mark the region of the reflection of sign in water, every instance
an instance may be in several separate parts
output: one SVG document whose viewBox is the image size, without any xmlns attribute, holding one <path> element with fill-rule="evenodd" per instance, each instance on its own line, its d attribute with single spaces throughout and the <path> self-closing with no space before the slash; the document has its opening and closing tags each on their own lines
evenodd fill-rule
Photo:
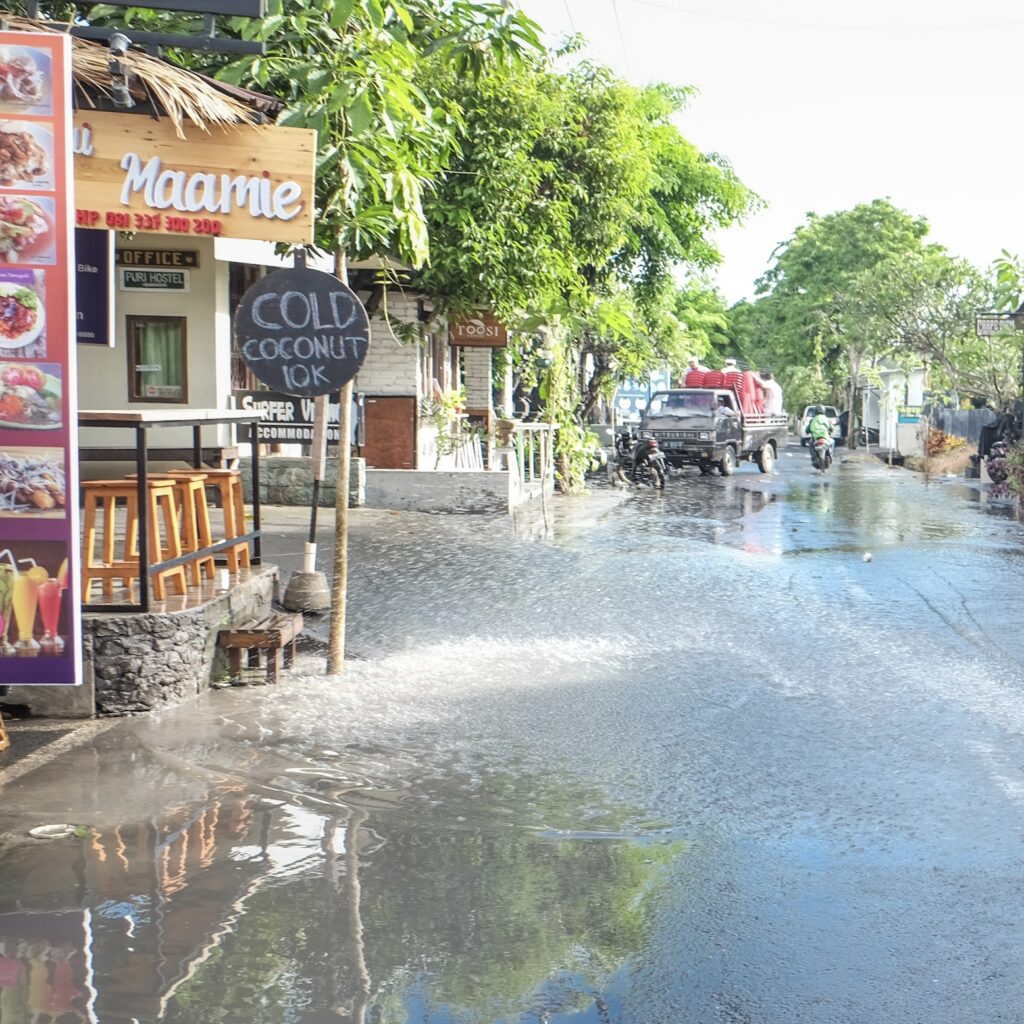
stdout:
<svg viewBox="0 0 1024 1024">
<path fill-rule="evenodd" d="M 355 293 L 335 277 L 318 271 L 303 269 L 285 269 L 268 275 L 249 288 L 242 298 L 235 316 L 234 331 L 235 341 L 243 360 L 261 382 L 284 394 L 308 397 L 330 394 L 354 377 L 365 359 L 369 344 L 369 324 L 366 312 Z"/>
</svg>

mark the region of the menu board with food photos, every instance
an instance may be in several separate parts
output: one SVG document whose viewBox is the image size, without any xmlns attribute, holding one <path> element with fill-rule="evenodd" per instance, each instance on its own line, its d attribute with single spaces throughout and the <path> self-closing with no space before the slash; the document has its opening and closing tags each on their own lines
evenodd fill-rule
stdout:
<svg viewBox="0 0 1024 1024">
<path fill-rule="evenodd" d="M 72 180 L 72 144 L 70 39 L 64 34 L 0 31 L 0 685 L 43 684 L 77 684 L 81 678 L 78 565 L 76 374 L 73 313 Z"/>
</svg>

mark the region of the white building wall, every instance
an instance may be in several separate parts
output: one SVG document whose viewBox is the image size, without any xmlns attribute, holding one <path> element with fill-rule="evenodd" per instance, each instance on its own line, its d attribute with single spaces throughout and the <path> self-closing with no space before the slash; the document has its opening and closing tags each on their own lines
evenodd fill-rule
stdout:
<svg viewBox="0 0 1024 1024">
<path fill-rule="evenodd" d="M 90 410 L 164 409 L 172 412 L 195 408 L 227 408 L 230 391 L 230 331 L 227 263 L 215 260 L 213 238 L 178 238 L 165 235 L 136 234 L 130 241 L 117 237 L 118 249 L 197 250 L 200 267 L 190 270 L 190 293 L 115 291 L 115 343 L 113 348 L 94 345 L 78 346 L 78 407 Z M 186 334 L 188 403 L 129 402 L 126 330 L 126 316 L 144 314 L 187 317 Z M 100 447 L 128 447 L 134 445 L 134 432 L 94 428 L 81 431 L 80 445 Z M 192 445 L 191 428 L 150 430 L 149 443 L 155 447 L 183 447 Z M 230 427 L 208 427 L 203 430 L 203 444 L 228 444 Z"/>
<path fill-rule="evenodd" d="M 468 347 L 463 350 L 464 383 L 467 408 L 473 410 L 491 409 L 492 396 L 492 349 Z"/>
<path fill-rule="evenodd" d="M 396 336 L 386 318 L 383 305 L 370 319 L 370 345 L 367 357 L 354 383 L 355 390 L 369 396 L 414 396 L 421 399 L 419 344 L 413 341 L 403 342 Z M 404 323 L 416 324 L 418 312 L 416 296 L 390 289 L 387 301 L 387 318 Z"/>
</svg>

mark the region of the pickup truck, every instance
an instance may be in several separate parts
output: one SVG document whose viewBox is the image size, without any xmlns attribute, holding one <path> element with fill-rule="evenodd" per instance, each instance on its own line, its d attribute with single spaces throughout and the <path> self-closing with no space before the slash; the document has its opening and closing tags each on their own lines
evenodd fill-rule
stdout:
<svg viewBox="0 0 1024 1024">
<path fill-rule="evenodd" d="M 641 431 L 655 436 L 669 464 L 676 467 L 695 464 L 705 476 L 717 468 L 723 477 L 731 475 L 741 460 L 755 461 L 762 472 L 767 473 L 772 470 L 779 448 L 786 443 L 788 432 L 787 418 L 783 415 L 742 412 L 736 391 L 729 388 L 684 388 L 657 392 L 652 395 L 642 418 Z M 722 398 L 728 412 L 721 410 Z"/>
</svg>

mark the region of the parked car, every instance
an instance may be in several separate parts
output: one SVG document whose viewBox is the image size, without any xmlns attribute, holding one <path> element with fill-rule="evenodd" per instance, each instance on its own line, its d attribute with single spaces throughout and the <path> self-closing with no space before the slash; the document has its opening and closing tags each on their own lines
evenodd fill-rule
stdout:
<svg viewBox="0 0 1024 1024">
<path fill-rule="evenodd" d="M 809 442 L 808 428 L 818 404 L 806 405 L 799 424 L 800 446 L 807 446 Z M 825 415 L 832 422 L 832 438 L 838 439 L 841 435 L 838 409 L 831 405 L 823 405 Z"/>
</svg>

